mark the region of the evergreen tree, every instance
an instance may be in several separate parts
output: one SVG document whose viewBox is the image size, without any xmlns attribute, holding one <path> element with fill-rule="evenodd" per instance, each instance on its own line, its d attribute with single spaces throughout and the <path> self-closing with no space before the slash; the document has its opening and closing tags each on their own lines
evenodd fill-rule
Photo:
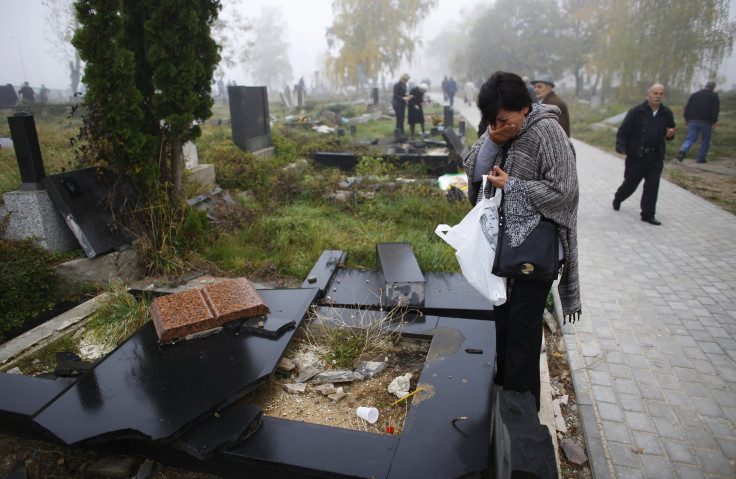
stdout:
<svg viewBox="0 0 736 479">
<path fill-rule="evenodd" d="M 213 72 L 219 60 L 218 46 L 209 34 L 220 8 L 218 0 L 78 0 L 75 5 L 81 27 L 75 34 L 73 43 L 86 63 L 83 80 L 88 87 L 85 102 L 100 124 L 87 131 L 91 146 L 114 167 L 128 175 L 140 186 L 163 185 L 175 198 L 181 191 L 183 163 L 182 147 L 184 142 L 197 137 L 202 132 L 196 124 L 210 117 L 213 100 L 210 93 Z"/>
</svg>

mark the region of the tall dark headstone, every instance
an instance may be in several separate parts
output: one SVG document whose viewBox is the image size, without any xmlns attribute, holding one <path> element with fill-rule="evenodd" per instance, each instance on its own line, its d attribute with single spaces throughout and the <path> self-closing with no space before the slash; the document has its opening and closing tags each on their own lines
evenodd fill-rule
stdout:
<svg viewBox="0 0 736 479">
<path fill-rule="evenodd" d="M 294 86 L 294 90 L 297 98 L 297 106 L 301 108 L 304 104 L 304 91 L 299 84 L 298 84 Z"/>
<path fill-rule="evenodd" d="M 462 120 L 458 122 L 458 134 L 461 136 L 465 136 L 466 132 L 466 121 Z"/>
<path fill-rule="evenodd" d="M 0 107 L 10 107 L 14 106 L 17 102 L 18 98 L 15 89 L 12 84 L 7 84 L 3 86 L 0 86 Z"/>
<path fill-rule="evenodd" d="M 263 86 L 259 87 L 231 86 L 228 88 L 232 135 L 234 143 L 245 151 L 254 152 L 271 147 L 270 119 L 267 92 L 267 88 Z"/>
<path fill-rule="evenodd" d="M 356 125 L 351 125 L 349 126 L 350 130 L 350 135 L 352 136 L 356 135 L 357 131 L 357 129 Z"/>
<path fill-rule="evenodd" d="M 378 105 L 379 97 L 379 91 L 378 87 L 374 87 L 372 90 L 372 93 L 373 105 Z"/>
<path fill-rule="evenodd" d="M 454 126 L 454 113 L 453 108 L 449 106 L 445 106 L 444 109 L 444 127 L 447 128 L 453 128 Z"/>
<path fill-rule="evenodd" d="M 41 190 L 44 188 L 40 181 L 46 176 L 35 124 L 34 117 L 23 112 L 16 112 L 14 116 L 8 117 L 8 121 L 22 181 L 19 186 L 19 190 Z"/>
</svg>

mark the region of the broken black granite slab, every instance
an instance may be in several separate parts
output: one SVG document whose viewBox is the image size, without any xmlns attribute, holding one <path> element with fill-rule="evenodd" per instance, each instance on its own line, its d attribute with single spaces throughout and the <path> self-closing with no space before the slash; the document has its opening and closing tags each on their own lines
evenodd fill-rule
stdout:
<svg viewBox="0 0 736 479">
<path fill-rule="evenodd" d="M 492 318 L 492 304 L 474 289 L 461 273 L 425 273 L 426 285 L 424 307 L 420 309 L 426 314 L 487 320 Z M 323 303 L 336 306 L 357 305 L 363 307 L 379 307 L 387 305 L 384 277 L 380 271 L 338 268 L 334 278 L 327 287 Z"/>
<path fill-rule="evenodd" d="M 442 316 L 463 317 L 467 318 L 488 320 L 492 318 L 492 311 L 493 307 L 489 300 L 482 296 L 467 280 L 461 273 L 445 273 L 429 272 L 424 274 L 427 282 L 425 303 L 423 311 L 427 314 L 436 314 Z"/>
<path fill-rule="evenodd" d="M 264 416 L 262 426 L 250 437 L 232 449 L 219 453 L 213 458 L 219 465 L 218 473 L 224 477 L 287 478 L 344 478 L 485 478 L 488 466 L 491 413 L 492 376 L 495 352 L 495 327 L 494 322 L 442 317 L 436 318 L 437 326 L 424 337 L 432 341 L 418 384 L 423 389 L 414 395 L 401 436 L 378 434 Z M 465 349 L 482 350 L 480 354 L 468 353 Z M 452 425 L 452 420 L 457 417 L 468 417 Z"/>
<path fill-rule="evenodd" d="M 521 393 L 513 391 L 500 390 L 494 404 L 495 414 L 495 423 L 493 436 L 494 466 L 495 477 L 531 477 L 541 479 L 552 479 L 557 478 L 557 461 L 551 436 L 548 428 L 540 423 L 534 398 L 530 392 Z"/>
<path fill-rule="evenodd" d="M 279 478 L 287 479 L 325 477 L 338 478 L 386 478 L 400 437 L 320 425 L 272 417 L 264 417 L 261 427 L 249 438 L 230 450 L 222 452 L 215 457 L 227 471 L 219 471 L 224 477 L 235 477 Z"/>
<path fill-rule="evenodd" d="M 225 407 L 254 389 L 273 373 L 292 337 L 294 329 L 274 339 L 255 336 L 221 333 L 199 339 L 163 346 L 159 344 L 152 322 L 149 322 L 66 391 L 35 416 L 34 421 L 69 445 L 130 438 L 137 439 L 168 440 L 176 438 L 186 428 L 193 427 L 195 422 Z M 299 326 L 318 290 L 313 289 L 258 290 L 271 311 L 268 317 L 294 320 Z"/>
<path fill-rule="evenodd" d="M 218 413 L 211 416 L 205 421 L 197 425 L 197 427 L 178 438 L 172 445 L 176 448 L 182 450 L 201 460 L 207 459 L 218 451 L 231 448 L 254 433 L 261 424 L 263 415 L 261 409 L 252 404 L 240 405 L 235 404 L 228 407 Z"/>
<path fill-rule="evenodd" d="M 302 284 L 302 288 L 307 288 L 314 287 L 318 288 L 320 292 L 319 297 L 323 296 L 329 284 L 333 279 L 339 266 L 343 266 L 347 253 L 341 250 L 324 250 Z"/>
<path fill-rule="evenodd" d="M 44 406 L 69 387 L 69 383 L 50 379 L 38 378 L 0 372 L 0 430 L 11 430 L 23 432 L 30 436 L 33 432 L 28 430 L 32 428 L 32 417 Z"/>
<path fill-rule="evenodd" d="M 389 478 L 423 477 L 454 478 L 487 477 L 491 414 L 492 384 L 495 352 L 495 324 L 489 321 L 441 317 L 435 330 L 425 364 L 417 385 L 422 390 L 414 395 L 395 456 L 392 463 Z M 482 350 L 481 354 L 469 354 L 466 349 Z M 467 417 L 452 424 L 454 418 Z"/>
<path fill-rule="evenodd" d="M 107 203 L 111 188 L 119 178 L 110 171 L 102 168 L 92 167 L 43 177 L 42 182 L 53 203 L 59 211 L 89 259 L 115 249 L 124 249 L 132 242 L 132 235 L 123 227 L 117 223 L 110 212 L 111 208 L 117 208 Z M 123 183 L 120 191 L 129 199 L 133 199 L 135 193 Z"/>
<path fill-rule="evenodd" d="M 384 277 L 386 298 L 385 304 L 389 306 L 400 306 L 423 307 L 425 302 L 426 283 L 410 244 L 406 242 L 396 242 L 392 243 L 376 243 L 376 259 L 377 269 L 381 271 Z"/>
</svg>

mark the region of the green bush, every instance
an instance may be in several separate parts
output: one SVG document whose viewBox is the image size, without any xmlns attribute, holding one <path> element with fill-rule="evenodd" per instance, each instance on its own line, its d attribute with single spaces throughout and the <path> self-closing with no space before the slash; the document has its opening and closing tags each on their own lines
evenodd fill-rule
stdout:
<svg viewBox="0 0 736 479">
<path fill-rule="evenodd" d="M 57 282 L 57 277 L 54 267 L 56 261 L 51 253 L 34 246 L 30 239 L 22 241 L 10 241 L 0 240 L 0 301 L 0 340 L 9 330 L 22 326 L 25 321 L 37 315 L 54 307 L 53 298 L 53 290 Z"/>
</svg>

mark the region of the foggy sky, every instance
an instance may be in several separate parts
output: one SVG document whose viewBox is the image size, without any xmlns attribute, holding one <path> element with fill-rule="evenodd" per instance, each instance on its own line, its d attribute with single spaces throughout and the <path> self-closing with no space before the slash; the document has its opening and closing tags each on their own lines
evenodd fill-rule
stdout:
<svg viewBox="0 0 736 479">
<path fill-rule="evenodd" d="M 0 84 L 12 83 L 17 88 L 26 80 L 35 88 L 43 84 L 48 88 L 66 89 L 69 84 L 67 65 L 52 54 L 53 47 L 47 40 L 49 28 L 45 23 L 45 13 L 40 0 L 0 0 Z M 289 32 L 290 58 L 295 80 L 302 76 L 308 78 L 315 70 L 319 70 L 318 59 L 327 49 L 325 30 L 332 22 L 331 0 L 246 0 L 248 18 L 258 17 L 262 6 L 273 6 L 281 9 Z M 470 9 L 478 0 L 439 0 L 438 5 L 420 27 L 418 33 L 425 45 L 434 38 L 448 25 L 454 28 L 465 28 L 469 23 L 469 15 L 461 15 L 462 9 Z M 418 48 L 413 64 L 401 68 L 411 72 L 413 78 L 422 78 L 430 75 L 432 58 L 428 58 L 423 48 Z M 719 89 L 731 89 L 736 83 L 736 54 L 725 61 L 721 72 L 729 77 L 726 85 L 719 85 Z M 242 85 L 246 79 L 241 67 L 227 70 L 226 81 L 234 80 Z M 731 0 L 731 19 L 736 18 L 736 0 Z M 223 5 L 227 6 L 228 0 L 222 0 Z"/>
</svg>

